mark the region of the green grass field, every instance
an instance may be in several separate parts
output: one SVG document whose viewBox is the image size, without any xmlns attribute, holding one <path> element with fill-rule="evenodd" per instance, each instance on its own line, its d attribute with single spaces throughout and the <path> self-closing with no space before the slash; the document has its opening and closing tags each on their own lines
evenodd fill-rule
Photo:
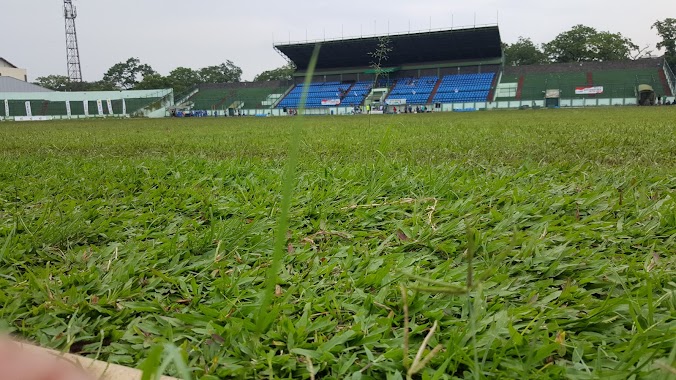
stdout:
<svg viewBox="0 0 676 380">
<path fill-rule="evenodd" d="M 555 379 L 668 379 L 675 374 L 676 356 L 676 107 L 543 111 L 524 111 L 363 117 L 119 120 L 0 124 L 0 329 L 54 348 L 133 366 L 157 367 L 161 348 L 171 342 L 196 379 L 253 378 L 403 379 L 408 372 L 418 379 L 487 378 Z M 282 202 L 283 174 L 293 128 L 301 129 L 300 149 L 279 277 L 272 276 L 274 239 Z M 185 373 L 172 363 L 169 374 Z M 439 326 L 423 343 L 435 323 Z"/>
</svg>

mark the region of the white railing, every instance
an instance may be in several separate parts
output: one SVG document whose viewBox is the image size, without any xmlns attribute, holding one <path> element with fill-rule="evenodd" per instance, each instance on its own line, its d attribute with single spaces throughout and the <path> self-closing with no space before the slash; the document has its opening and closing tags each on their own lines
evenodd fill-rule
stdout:
<svg viewBox="0 0 676 380">
<path fill-rule="evenodd" d="M 667 62 L 664 62 L 663 67 L 667 81 L 672 93 L 672 96 L 676 96 L 676 77 Z"/>
<path fill-rule="evenodd" d="M 194 88 L 193 90 L 186 94 L 185 95 L 181 94 L 182 97 L 174 102 L 175 105 L 179 105 L 184 103 L 186 102 L 193 96 L 197 93 L 199 92 L 199 88 Z"/>
</svg>

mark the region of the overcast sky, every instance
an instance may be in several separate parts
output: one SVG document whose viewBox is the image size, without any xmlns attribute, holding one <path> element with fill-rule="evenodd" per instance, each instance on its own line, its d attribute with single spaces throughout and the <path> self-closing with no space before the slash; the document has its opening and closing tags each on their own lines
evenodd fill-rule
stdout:
<svg viewBox="0 0 676 380">
<path fill-rule="evenodd" d="M 113 0 L 75 0 L 78 11 L 77 27 L 84 80 L 98 81 L 109 67 L 130 57 L 137 57 L 164 75 L 177 66 L 199 68 L 231 60 L 243 69 L 243 79 L 250 80 L 261 71 L 283 65 L 285 61 L 272 47 L 274 41 L 317 39 L 379 34 L 391 33 L 425 29 L 433 29 L 456 27 L 477 24 L 499 23 L 503 41 L 512 42 L 523 34 L 538 43 L 546 42 L 575 24 L 584 24 L 602 30 L 620 32 L 642 46 L 650 43 L 652 49 L 659 39 L 650 27 L 656 20 L 676 16 L 676 0 L 637 1 L 633 0 L 568 0 L 553 2 L 529 0 L 399 0 L 377 1 L 351 0 L 290 0 L 284 1 L 262 0 Z M 20 67 L 28 69 L 29 80 L 49 74 L 66 74 L 64 24 L 61 0 L 0 0 L 0 56 Z"/>
</svg>

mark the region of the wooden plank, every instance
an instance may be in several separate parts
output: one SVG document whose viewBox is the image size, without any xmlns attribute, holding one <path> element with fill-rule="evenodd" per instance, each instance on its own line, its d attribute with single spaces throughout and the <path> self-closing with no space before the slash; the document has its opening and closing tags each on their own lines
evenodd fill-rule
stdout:
<svg viewBox="0 0 676 380">
<path fill-rule="evenodd" d="M 140 380 L 142 377 L 142 372 L 136 369 L 83 357 L 78 355 L 66 354 L 56 351 L 21 342 L 15 342 L 24 350 L 36 354 L 60 357 L 72 362 L 83 369 L 95 379 L 106 380 Z M 179 380 L 171 377 L 162 376 L 160 380 Z"/>
</svg>

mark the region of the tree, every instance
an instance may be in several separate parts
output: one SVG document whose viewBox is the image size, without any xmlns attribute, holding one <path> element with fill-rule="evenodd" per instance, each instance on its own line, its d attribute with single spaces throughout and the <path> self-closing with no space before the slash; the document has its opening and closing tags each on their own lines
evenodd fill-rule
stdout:
<svg viewBox="0 0 676 380">
<path fill-rule="evenodd" d="M 133 88 L 140 90 L 146 90 L 159 89 L 172 88 L 173 84 L 172 80 L 168 77 L 163 76 L 159 74 L 151 74 L 145 76 L 141 82 Z"/>
<path fill-rule="evenodd" d="M 648 44 L 643 47 L 644 48 L 639 48 L 637 45 L 635 49 L 634 48 L 630 54 L 630 59 L 635 60 L 637 60 L 643 58 L 650 57 L 652 53 L 652 50 L 650 50 L 650 45 Z"/>
<path fill-rule="evenodd" d="M 389 53 L 392 51 L 391 40 L 388 36 L 383 36 L 378 38 L 378 43 L 375 50 L 369 53 L 372 59 L 370 67 L 375 71 L 374 87 L 376 87 L 378 78 L 384 75 L 385 71 L 382 66 L 389 58 Z"/>
<path fill-rule="evenodd" d="M 265 71 L 259 74 L 254 78 L 254 82 L 276 81 L 279 80 L 289 80 L 293 79 L 293 75 L 296 69 L 293 64 L 290 63 L 286 65 L 272 70 Z"/>
<path fill-rule="evenodd" d="M 662 40 L 656 45 L 657 49 L 664 49 L 666 59 L 672 70 L 676 71 L 676 18 L 666 18 L 665 20 L 656 22 L 650 29 L 656 29 L 658 34 Z"/>
<path fill-rule="evenodd" d="M 506 60 L 505 64 L 509 66 L 530 65 L 546 63 L 548 60 L 547 55 L 537 46 L 533 42 L 530 38 L 519 37 L 516 43 L 511 44 L 505 44 L 504 49 L 504 53 Z"/>
<path fill-rule="evenodd" d="M 142 64 L 138 58 L 131 57 L 125 62 L 118 63 L 111 67 L 105 74 L 103 78 L 103 82 L 111 83 L 115 88 L 126 90 L 132 89 L 142 81 L 145 76 L 156 74 L 152 67 L 146 64 Z"/>
<path fill-rule="evenodd" d="M 71 91 L 112 91 L 117 90 L 114 84 L 103 80 L 93 82 L 71 82 Z"/>
<path fill-rule="evenodd" d="M 639 50 L 639 47 L 635 44 L 629 38 L 625 38 L 621 33 L 600 32 L 592 39 L 595 56 L 593 60 L 600 61 L 607 61 L 631 59 L 632 53 L 634 51 Z"/>
<path fill-rule="evenodd" d="M 34 83 L 42 87 L 56 91 L 67 91 L 70 83 L 70 79 L 66 76 L 60 75 L 49 75 L 45 77 L 38 77 Z"/>
<path fill-rule="evenodd" d="M 206 67 L 199 70 L 199 75 L 201 83 L 228 83 L 241 81 L 242 69 L 234 64 L 232 61 L 229 60 L 219 65 Z"/>
<path fill-rule="evenodd" d="M 109 91 L 117 89 L 112 84 L 103 81 L 93 82 L 72 82 L 67 76 L 59 75 L 47 75 L 49 76 L 37 78 L 35 84 L 52 90 L 59 91 Z"/>
<path fill-rule="evenodd" d="M 170 72 L 168 78 L 170 83 L 171 83 L 170 87 L 174 89 L 175 93 L 181 93 L 186 90 L 200 83 L 203 83 L 202 79 L 198 71 L 190 68 L 178 67 Z"/>
<path fill-rule="evenodd" d="M 571 30 L 561 33 L 552 41 L 543 45 L 544 51 L 548 58 L 554 62 L 565 63 L 570 62 L 603 61 L 630 59 L 632 51 L 638 50 L 638 46 L 633 43 L 629 38 L 625 38 L 621 33 L 599 32 L 594 28 L 582 25 L 576 25 Z"/>
<path fill-rule="evenodd" d="M 168 78 L 174 83 L 182 83 L 189 87 L 197 84 L 201 82 L 201 77 L 198 71 L 194 70 L 190 68 L 182 67 L 178 67 L 170 72 Z"/>
</svg>

